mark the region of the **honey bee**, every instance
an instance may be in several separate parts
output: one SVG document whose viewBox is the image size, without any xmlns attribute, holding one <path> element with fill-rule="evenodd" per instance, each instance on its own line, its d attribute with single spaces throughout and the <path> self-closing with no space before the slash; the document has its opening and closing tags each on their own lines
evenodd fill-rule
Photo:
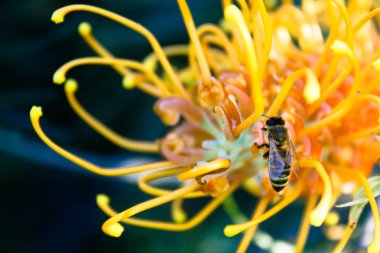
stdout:
<svg viewBox="0 0 380 253">
<path fill-rule="evenodd" d="M 269 145 L 268 143 L 264 143 L 259 146 L 256 142 L 255 144 L 259 149 L 265 147 L 270 148 L 265 154 L 264 152 L 263 158 L 268 160 L 268 171 L 270 182 L 272 187 L 276 192 L 280 192 L 287 184 L 290 175 L 291 169 L 295 170 L 299 169 L 297 156 L 287 128 L 285 126 L 285 120 L 281 117 L 268 117 L 265 127 L 261 129 L 266 132 Z"/>
</svg>

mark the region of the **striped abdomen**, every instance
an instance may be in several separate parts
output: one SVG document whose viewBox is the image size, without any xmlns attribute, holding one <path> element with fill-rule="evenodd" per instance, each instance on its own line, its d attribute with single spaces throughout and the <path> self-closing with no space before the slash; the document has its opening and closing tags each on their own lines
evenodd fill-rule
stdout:
<svg viewBox="0 0 380 253">
<path fill-rule="evenodd" d="M 278 147 L 270 151 L 268 168 L 269 172 L 270 183 L 275 191 L 280 192 L 286 185 L 288 181 L 290 175 L 291 167 L 291 157 L 289 153 L 289 150 L 281 148 L 282 147 Z"/>
</svg>

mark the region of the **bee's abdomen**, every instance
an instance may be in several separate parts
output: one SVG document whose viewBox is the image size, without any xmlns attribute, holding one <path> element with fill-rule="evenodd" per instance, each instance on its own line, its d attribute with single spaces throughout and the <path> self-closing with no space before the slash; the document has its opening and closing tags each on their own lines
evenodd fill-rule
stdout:
<svg viewBox="0 0 380 253">
<path fill-rule="evenodd" d="M 273 188 L 276 192 L 280 192 L 286 185 L 288 181 L 290 175 L 291 167 L 290 165 L 286 164 L 285 167 L 278 178 L 276 178 L 268 177 L 270 178 L 270 182 Z"/>
</svg>

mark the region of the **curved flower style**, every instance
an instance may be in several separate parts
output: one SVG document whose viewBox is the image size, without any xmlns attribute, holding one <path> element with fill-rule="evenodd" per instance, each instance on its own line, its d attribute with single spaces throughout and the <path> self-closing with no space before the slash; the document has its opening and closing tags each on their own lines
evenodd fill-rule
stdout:
<svg viewBox="0 0 380 253">
<path fill-rule="evenodd" d="M 208 23 L 196 28 L 185 0 L 177 0 L 190 38 L 190 44 L 162 47 L 152 34 L 139 24 L 112 12 L 88 5 L 71 5 L 54 11 L 52 21 L 60 24 L 68 13 L 76 11 L 87 11 L 112 19 L 143 35 L 155 51 L 142 62 L 116 58 L 93 36 L 89 23 L 82 23 L 79 28 L 80 35 L 99 56 L 77 59 L 63 65 L 54 75 L 54 83 L 65 84 L 65 91 L 70 105 L 85 122 L 106 138 L 120 147 L 138 152 L 159 152 L 165 160 L 138 166 L 109 169 L 100 167 L 82 159 L 60 147 L 47 137 L 40 127 L 41 108 L 33 107 L 30 114 L 33 127 L 39 136 L 47 145 L 67 159 L 92 172 L 106 176 L 118 176 L 147 171 L 138 182 L 139 188 L 155 198 L 119 212 L 111 209 L 107 195 L 98 195 L 97 201 L 100 208 L 110 217 L 102 226 L 103 231 L 110 236 L 119 237 L 124 229 L 120 223 L 162 230 L 177 231 L 187 230 L 199 224 L 240 186 L 260 199 L 251 220 L 245 223 L 226 226 L 224 232 L 229 237 L 246 231 L 237 252 L 245 252 L 258 225 L 299 198 L 307 198 L 306 205 L 295 247 L 295 252 L 303 252 L 310 225 L 336 224 L 336 212 L 331 209 L 342 194 L 351 194 L 359 187 L 363 188 L 374 216 L 374 230 L 372 243 L 368 247 L 369 252 L 380 252 L 380 224 L 378 208 L 367 180 L 380 154 L 380 144 L 376 136 L 380 131 L 380 88 L 379 83 L 380 59 L 379 35 L 377 31 L 379 9 L 372 9 L 372 1 L 351 1 L 346 7 L 343 1 L 335 0 L 320 1 L 304 0 L 300 7 L 287 3 L 268 13 L 262 0 L 247 1 L 237 0 L 240 9 L 227 0 L 223 0 L 224 18 L 220 27 Z M 87 64 L 109 65 L 122 75 L 124 88 L 136 88 L 158 98 L 154 110 L 166 125 L 174 127 L 163 139 L 155 143 L 143 142 L 122 137 L 105 126 L 91 115 L 80 105 L 75 96 L 78 85 L 73 79 L 66 80 L 66 74 L 71 68 Z M 293 172 L 288 186 L 280 194 L 273 190 L 267 175 L 267 164 L 254 144 L 267 142 L 261 129 L 266 122 L 266 117 L 280 116 L 284 119 L 298 156 L 300 169 Z M 172 201 L 173 222 L 138 219 L 133 215 Z M 208 204 L 189 220 L 181 204 L 188 198 L 210 198 Z M 150 185 L 153 180 L 174 176 L 178 179 L 178 189 L 173 191 Z M 357 224 L 348 224 L 334 252 L 341 252 Z M 175 70 L 169 60 L 177 56 L 188 57 L 188 66 Z"/>
</svg>

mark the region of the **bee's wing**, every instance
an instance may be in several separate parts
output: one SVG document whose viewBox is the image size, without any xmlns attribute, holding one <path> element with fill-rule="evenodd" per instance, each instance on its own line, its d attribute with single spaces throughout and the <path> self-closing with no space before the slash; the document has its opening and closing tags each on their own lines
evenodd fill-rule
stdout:
<svg viewBox="0 0 380 253">
<path fill-rule="evenodd" d="M 288 133 L 288 138 L 289 152 L 290 150 L 289 154 L 291 161 L 291 167 L 294 174 L 298 177 L 299 177 L 300 173 L 301 173 L 300 168 L 298 157 L 293 143 L 289 134 Z"/>
<path fill-rule="evenodd" d="M 270 178 L 275 180 L 279 178 L 284 169 L 286 165 L 286 162 L 285 162 L 280 154 L 276 144 L 273 138 L 269 136 L 269 155 L 268 162 L 269 162 L 268 166 L 269 166 L 268 170 Z"/>
</svg>

